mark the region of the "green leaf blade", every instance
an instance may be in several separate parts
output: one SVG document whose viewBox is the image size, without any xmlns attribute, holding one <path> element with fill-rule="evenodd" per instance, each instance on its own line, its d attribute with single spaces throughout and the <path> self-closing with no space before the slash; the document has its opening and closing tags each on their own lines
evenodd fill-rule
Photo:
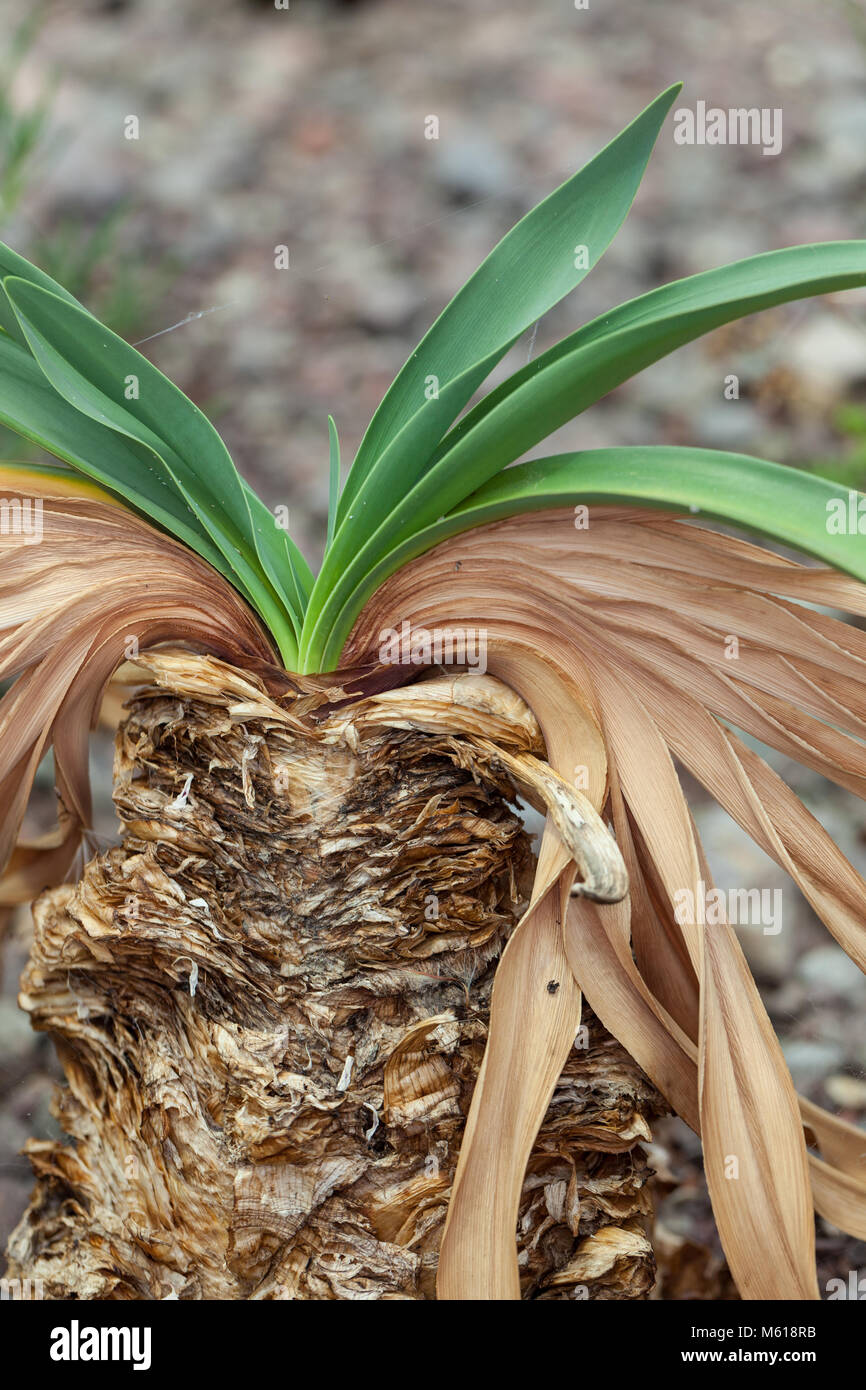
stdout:
<svg viewBox="0 0 866 1390">
<path fill-rule="evenodd" d="M 21 346 L 28 348 L 26 339 L 2 283 L 8 277 L 20 278 L 49 291 L 86 312 L 76 299 L 61 285 L 37 267 L 29 262 L 5 244 L 0 242 L 0 326 L 15 341 Z"/>
<path fill-rule="evenodd" d="M 458 414 L 498 360 L 527 329 L 580 283 L 608 246 L 628 213 L 661 126 L 682 84 L 667 88 L 590 162 L 535 207 L 507 233 L 442 312 L 394 380 L 371 421 L 346 483 L 337 518 L 342 523 L 358 498 L 362 486 L 388 446 L 425 404 L 428 381 L 435 380 L 440 398 L 448 385 L 462 378 L 462 391 L 450 393 L 447 408 L 426 410 L 431 425 L 441 433 Z"/>
<path fill-rule="evenodd" d="M 10 277 L 2 283 L 36 362 L 55 392 L 82 416 L 146 448 L 171 486 L 228 563 L 241 591 L 249 597 L 275 636 L 283 653 L 295 661 L 301 619 L 284 587 L 285 574 L 274 584 L 273 550 L 253 524 L 247 490 L 216 431 L 188 398 L 148 361 L 79 306 L 28 280 Z M 286 550 L 281 545 L 277 552 L 283 558 Z"/>
<path fill-rule="evenodd" d="M 0 335 L 0 422 L 114 493 L 189 546 L 230 579 L 232 570 L 196 520 L 195 514 L 164 477 L 145 447 L 124 439 L 81 414 L 53 390 L 30 355 L 7 337 Z"/>
<path fill-rule="evenodd" d="M 725 523 L 798 550 L 866 582 L 866 542 L 856 531 L 837 535 L 828 529 L 829 508 L 844 499 L 839 485 L 816 475 L 749 456 L 712 450 L 667 446 L 649 446 L 641 448 L 611 448 L 552 456 L 513 467 L 489 481 L 446 516 L 397 545 L 355 586 L 323 642 L 308 656 L 308 670 L 334 669 L 354 623 L 371 594 L 397 569 L 443 541 L 474 528 L 526 512 L 584 504 L 609 504 L 656 508 Z"/>
<path fill-rule="evenodd" d="M 340 447 L 336 424 L 333 418 L 330 414 L 328 418 L 329 442 L 329 498 L 326 541 L 326 546 L 330 547 L 333 540 L 339 503 L 340 467 Z"/>
<path fill-rule="evenodd" d="M 475 406 L 443 441 L 432 467 L 449 455 L 453 466 L 458 447 L 464 454 L 490 452 L 492 473 L 516 458 L 620 384 L 674 350 L 731 321 L 797 299 L 866 285 L 866 241 L 845 241 L 782 248 L 669 283 L 615 307 L 567 337 L 512 376 Z"/>
<path fill-rule="evenodd" d="M 534 445 L 640 370 L 705 332 L 744 315 L 809 295 L 822 294 L 866 284 L 866 241 L 786 248 L 668 284 L 626 303 L 586 325 L 508 379 L 474 408 L 447 437 L 421 479 L 397 501 L 372 537 L 354 551 L 335 578 L 328 572 L 329 592 L 309 611 L 302 653 L 313 649 L 363 576 L 398 544 L 459 506 L 462 500 Z"/>
</svg>

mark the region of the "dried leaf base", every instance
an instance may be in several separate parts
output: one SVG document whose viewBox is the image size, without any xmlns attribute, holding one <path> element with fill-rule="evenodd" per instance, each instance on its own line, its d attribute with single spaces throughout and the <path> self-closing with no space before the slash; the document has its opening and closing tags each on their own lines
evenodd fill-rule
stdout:
<svg viewBox="0 0 866 1390">
<path fill-rule="evenodd" d="M 42 1279 L 46 1298 L 164 1298 L 433 1299 L 442 1228 L 466 1114 L 483 1052 L 496 960 L 524 905 L 532 857 L 507 778 L 478 749 L 473 733 L 518 750 L 536 739 L 512 710 L 464 711 L 456 732 L 412 727 L 395 703 L 362 702 L 317 725 L 313 699 L 275 703 L 258 682 L 211 661 L 164 657 L 148 663 L 157 682 L 138 693 L 118 736 L 114 791 L 124 843 L 88 863 L 80 882 L 45 893 L 35 907 L 35 943 L 21 994 L 35 1027 L 53 1032 L 67 1078 L 56 1109 L 70 1142 L 30 1142 L 37 1181 L 32 1203 L 10 1241 L 10 1275 Z M 557 1086 L 528 1168 L 517 1227 L 523 1297 L 643 1298 L 654 1283 L 654 1258 L 647 1232 L 649 1171 L 639 1145 L 664 1103 L 623 1050 L 589 1014 Z"/>
</svg>

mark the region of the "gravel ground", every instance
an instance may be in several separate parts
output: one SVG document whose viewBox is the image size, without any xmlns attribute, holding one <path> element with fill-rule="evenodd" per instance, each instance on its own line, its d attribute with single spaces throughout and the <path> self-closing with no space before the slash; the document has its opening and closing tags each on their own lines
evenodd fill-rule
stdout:
<svg viewBox="0 0 866 1390">
<path fill-rule="evenodd" d="M 726 5 L 623 0 L 576 9 L 570 0 L 441 0 L 434 6 L 383 0 L 339 5 L 296 1 L 289 10 L 243 0 L 139 0 L 51 5 L 16 81 L 13 103 L 23 110 L 52 88 L 51 122 L 21 199 L 5 219 L 2 236 L 26 254 L 68 222 L 93 230 L 124 208 L 92 283 L 110 322 L 133 341 L 156 334 L 145 350 L 215 419 L 240 467 L 271 505 L 288 504 L 296 537 L 314 562 L 322 547 L 327 500 L 327 412 L 335 414 L 348 460 L 389 380 L 444 303 L 514 220 L 596 151 L 664 85 L 685 79 L 681 103 L 782 109 L 783 150 L 769 157 L 757 146 L 679 146 L 668 122 L 628 223 L 591 277 L 513 350 L 500 376 L 608 305 L 662 281 L 797 241 L 862 236 L 866 209 L 866 22 L 858 4 L 732 0 Z M 839 459 L 857 471 L 859 445 L 838 409 L 866 403 L 862 321 L 866 292 L 852 292 L 762 315 L 677 352 L 555 435 L 545 449 L 665 441 L 731 448 L 792 462 Z M 791 886 L 784 885 L 784 929 L 776 936 L 747 927 L 742 935 L 800 1088 L 852 1118 L 866 1118 L 866 989 Z M 6 950 L 0 1006 L 0 1238 L 4 1239 L 27 1198 L 27 1168 L 15 1154 L 28 1133 L 48 1133 L 47 1099 L 56 1068 L 45 1040 L 32 1038 L 13 1000 L 27 934 L 22 917 Z M 677 1179 L 661 1215 L 672 1236 L 713 1245 L 698 1155 L 682 1126 L 670 1123 L 660 1136 L 659 1160 Z M 698 812 L 720 886 L 783 887 L 777 873 L 716 808 L 699 804 Z M 865 870 L 863 807 L 798 769 L 786 768 L 799 792 Z M 822 1278 L 866 1266 L 866 1250 L 821 1230 Z M 107 744 L 95 751 L 101 832 L 111 834 Z M 28 0 L 3 0 L 5 33 L 29 12 Z M 725 400 L 724 381 L 733 372 L 740 378 L 740 399 Z M 46 774 L 34 824 L 49 806 L 51 778 Z M 289 270 L 274 268 L 277 246 L 289 248 Z M 438 117 L 439 139 L 424 139 L 429 116 Z M 139 139 L 124 138 L 130 115 L 138 117 Z M 119 303 L 117 286 L 136 290 Z"/>
</svg>

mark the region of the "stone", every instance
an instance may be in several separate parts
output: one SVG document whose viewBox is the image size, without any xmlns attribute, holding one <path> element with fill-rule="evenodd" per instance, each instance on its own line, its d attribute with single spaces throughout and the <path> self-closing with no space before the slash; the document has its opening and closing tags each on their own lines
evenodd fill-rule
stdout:
<svg viewBox="0 0 866 1390">
<path fill-rule="evenodd" d="M 813 1039 L 793 1038 L 788 1040 L 780 1039 L 783 1053 L 797 1090 L 802 1090 L 823 1080 L 831 1071 L 840 1066 L 843 1060 L 843 1049 L 837 1044 Z"/>
<path fill-rule="evenodd" d="M 866 978 L 857 965 L 834 942 L 809 950 L 797 963 L 796 974 L 808 988 L 812 996 L 818 998 L 843 998 L 858 1002 L 866 999 Z"/>
</svg>

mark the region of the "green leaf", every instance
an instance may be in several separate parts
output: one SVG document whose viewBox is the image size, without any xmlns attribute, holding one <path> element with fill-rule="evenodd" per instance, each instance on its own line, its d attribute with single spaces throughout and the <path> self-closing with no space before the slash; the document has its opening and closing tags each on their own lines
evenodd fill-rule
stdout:
<svg viewBox="0 0 866 1390">
<path fill-rule="evenodd" d="M 274 584 L 273 551 L 261 522 L 254 527 L 247 491 L 218 434 L 194 404 L 145 358 L 80 307 L 31 282 L 11 276 L 2 282 L 35 359 L 55 391 L 84 416 L 144 446 L 230 565 L 286 655 L 294 656 L 299 617 L 282 585 Z"/>
<path fill-rule="evenodd" d="M 335 667 L 357 616 L 372 593 L 404 564 L 456 534 L 523 512 L 585 504 L 617 504 L 660 508 L 730 524 L 809 554 L 866 582 L 866 544 L 855 528 L 850 534 L 830 534 L 827 521 L 840 505 L 845 511 L 850 501 L 838 484 L 793 468 L 744 455 L 686 447 L 651 446 L 603 449 L 552 456 L 510 468 L 484 485 L 447 516 L 395 546 L 358 585 L 347 599 L 319 655 L 311 656 L 309 670 L 325 671 Z"/>
<path fill-rule="evenodd" d="M 866 241 L 786 248 L 674 282 L 627 302 L 578 330 L 515 374 L 481 401 L 446 437 L 420 481 L 393 505 L 384 523 L 330 584 L 330 592 L 308 610 L 302 654 L 321 649 L 327 630 L 351 592 L 369 570 L 397 544 L 459 505 L 461 500 L 526 451 L 636 372 L 704 333 L 735 318 L 794 299 L 866 284 Z"/>
<path fill-rule="evenodd" d="M 288 614 L 295 640 L 299 638 L 304 606 L 291 557 L 288 553 L 284 540 L 285 534 L 277 525 L 274 515 L 248 484 L 242 479 L 245 504 L 252 532 L 256 553 L 263 569 L 275 591 L 284 598 L 284 606 Z"/>
<path fill-rule="evenodd" d="M 4 244 L 0 242 L 0 285 L 9 276 L 20 278 L 49 291 L 86 312 L 78 302 L 66 289 L 37 267 L 33 265 Z M 20 345 L 29 351 L 29 346 L 3 286 L 0 290 L 0 327 Z"/>
<path fill-rule="evenodd" d="M 522 333 L 576 286 L 600 258 L 627 215 L 662 124 L 682 84 L 675 84 L 664 92 L 585 167 L 535 207 L 505 236 L 440 315 L 391 385 L 367 429 L 338 506 L 336 532 L 310 599 L 311 623 L 315 623 L 322 603 L 357 550 L 377 529 L 394 503 L 417 480 L 444 433 L 495 365 Z"/>
<path fill-rule="evenodd" d="M 451 420 L 461 410 L 491 368 L 525 330 L 580 283 L 605 250 L 627 215 L 661 126 L 682 84 L 677 82 L 663 92 L 595 158 L 541 202 L 510 230 L 445 308 L 396 377 L 370 422 L 347 482 L 340 508 L 340 521 L 348 514 L 369 471 L 425 402 L 425 383 L 430 376 L 437 378 L 440 394 L 451 381 L 465 375 L 463 399 L 458 399 Z M 586 264 L 575 254 L 578 246 L 586 248 Z"/>
<path fill-rule="evenodd" d="M 53 390 L 29 353 L 6 337 L 0 335 L 0 422 L 113 492 L 189 546 L 233 582 L 238 582 L 227 562 L 198 523 L 193 511 L 178 494 L 148 448 L 122 437 L 82 415 Z"/>
<path fill-rule="evenodd" d="M 330 414 L 328 418 L 329 440 L 329 498 L 326 545 L 330 546 L 333 538 L 339 501 L 340 467 L 340 447 L 336 424 L 333 418 Z"/>
<path fill-rule="evenodd" d="M 301 597 L 301 613 L 305 611 L 314 583 L 315 577 L 311 568 L 297 545 L 285 529 L 282 533 L 296 588 Z"/>
<path fill-rule="evenodd" d="M 295 630 L 299 636 L 300 623 L 313 583 L 312 571 L 299 549 L 286 530 L 279 525 L 273 513 L 244 480 L 243 485 L 258 552 L 264 567 L 276 587 L 285 588 L 289 597 Z"/>
<path fill-rule="evenodd" d="M 442 441 L 435 463 L 461 448 L 463 457 L 480 449 L 498 450 L 492 472 L 510 462 L 616 386 L 674 350 L 725 323 L 797 299 L 866 285 L 866 241 L 844 241 L 794 246 L 762 254 L 660 286 L 605 313 L 556 344 L 485 397 Z M 520 431 L 513 446 L 504 438 L 513 425 Z"/>
</svg>

